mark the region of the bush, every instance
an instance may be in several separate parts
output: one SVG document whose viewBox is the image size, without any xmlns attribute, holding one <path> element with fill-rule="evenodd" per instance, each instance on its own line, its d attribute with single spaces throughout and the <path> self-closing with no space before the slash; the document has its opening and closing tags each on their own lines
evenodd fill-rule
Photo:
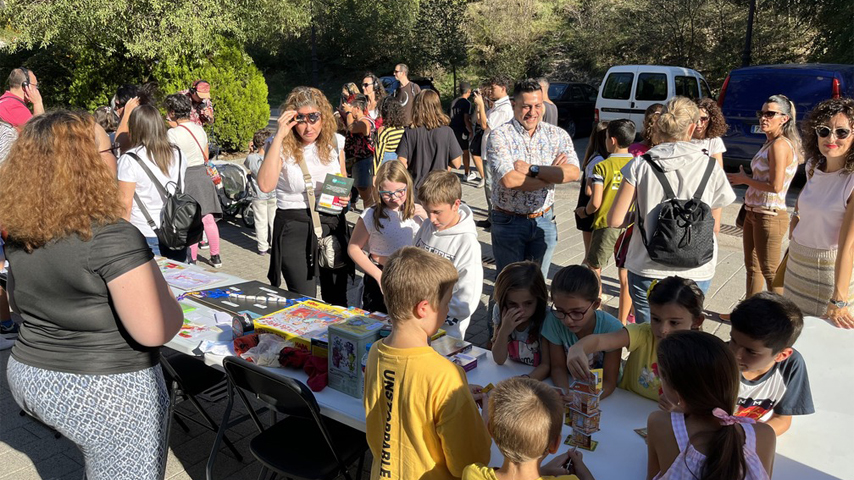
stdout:
<svg viewBox="0 0 854 480">
<path fill-rule="evenodd" d="M 211 94 L 214 106 L 215 124 L 206 127 L 207 132 L 224 149 L 230 151 L 242 150 L 248 145 L 255 131 L 264 127 L 269 123 L 270 109 L 267 98 L 268 88 L 263 76 L 243 49 L 234 44 L 225 44 L 210 57 L 199 60 L 195 59 L 173 64 L 160 63 L 154 67 L 152 76 L 159 84 L 161 92 L 165 94 L 187 89 L 196 79 L 206 79 L 211 85 Z"/>
</svg>

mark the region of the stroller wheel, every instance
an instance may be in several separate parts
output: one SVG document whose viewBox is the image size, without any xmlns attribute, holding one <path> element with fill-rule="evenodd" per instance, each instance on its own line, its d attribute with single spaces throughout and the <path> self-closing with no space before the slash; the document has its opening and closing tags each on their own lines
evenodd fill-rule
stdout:
<svg viewBox="0 0 854 480">
<path fill-rule="evenodd" d="M 251 207 L 251 204 L 247 204 L 242 208 L 241 213 L 241 217 L 244 224 L 247 228 L 254 228 L 255 224 L 254 212 Z"/>
</svg>

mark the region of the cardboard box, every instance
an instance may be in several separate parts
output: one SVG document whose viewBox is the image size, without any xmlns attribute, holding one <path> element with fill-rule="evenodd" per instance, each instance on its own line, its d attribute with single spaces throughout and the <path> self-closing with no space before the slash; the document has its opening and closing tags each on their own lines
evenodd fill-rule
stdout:
<svg viewBox="0 0 854 480">
<path fill-rule="evenodd" d="M 311 342 L 311 355 L 316 357 L 323 358 L 328 358 L 328 328 L 327 330 L 312 336 L 310 340 Z"/>
<path fill-rule="evenodd" d="M 450 357 L 450 360 L 454 363 L 461 366 L 463 370 L 467 372 L 477 367 L 478 359 L 473 356 L 461 353 Z"/>
<path fill-rule="evenodd" d="M 379 330 L 383 327 L 384 323 L 362 316 L 354 316 L 342 322 L 329 325 L 328 330 L 328 386 L 343 393 L 359 399 L 363 398 L 364 386 L 364 373 L 362 369 L 362 358 L 367 355 L 367 347 L 379 338 Z"/>
<path fill-rule="evenodd" d="M 588 435 L 590 435 L 600 430 L 600 424 L 601 412 L 597 411 L 590 414 L 585 414 L 575 410 L 570 409 L 568 417 L 570 420 L 570 424 L 574 431 L 578 431 Z"/>
<path fill-rule="evenodd" d="M 455 337 L 445 335 L 431 342 L 431 347 L 443 356 L 450 357 L 459 353 L 467 353 L 472 347 L 471 343 Z"/>
<path fill-rule="evenodd" d="M 328 305 L 317 301 L 310 300 L 292 306 L 269 315 L 255 319 L 254 324 L 256 332 L 273 333 L 293 342 L 297 347 L 311 350 L 311 337 L 320 335 L 325 332 L 329 325 L 341 322 L 352 316 L 352 311 L 345 308 Z"/>
<path fill-rule="evenodd" d="M 569 408 L 578 412 L 588 415 L 599 411 L 600 399 L 601 391 L 586 383 L 575 381 L 570 387 L 568 394 L 571 398 L 571 402 L 566 406 Z"/>
</svg>

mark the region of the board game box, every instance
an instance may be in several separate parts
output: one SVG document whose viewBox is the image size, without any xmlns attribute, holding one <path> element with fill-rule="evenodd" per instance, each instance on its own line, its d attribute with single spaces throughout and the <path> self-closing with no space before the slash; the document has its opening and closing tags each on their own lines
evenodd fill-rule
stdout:
<svg viewBox="0 0 854 480">
<path fill-rule="evenodd" d="M 328 386 L 345 394 L 361 399 L 364 391 L 364 373 L 361 367 L 361 359 L 367 355 L 368 346 L 379 338 L 379 331 L 386 324 L 364 316 L 355 316 L 338 323 L 331 324 L 328 328 L 328 340 L 329 344 L 328 361 Z"/>
<path fill-rule="evenodd" d="M 360 310 L 343 308 L 326 304 L 313 300 L 307 300 L 266 316 L 254 319 L 255 331 L 274 333 L 294 342 L 296 346 L 311 350 L 311 339 L 325 332 L 330 325 L 341 322 L 357 314 Z"/>
</svg>

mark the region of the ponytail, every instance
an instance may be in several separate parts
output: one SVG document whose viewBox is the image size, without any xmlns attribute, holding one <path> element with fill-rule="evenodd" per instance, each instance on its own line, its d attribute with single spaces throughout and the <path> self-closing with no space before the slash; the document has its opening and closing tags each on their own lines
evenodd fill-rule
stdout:
<svg viewBox="0 0 854 480">
<path fill-rule="evenodd" d="M 765 103 L 775 103 L 781 110 L 781 112 L 789 117 L 788 121 L 782 125 L 782 135 L 790 141 L 793 149 L 793 154 L 799 163 L 803 163 L 803 153 L 801 136 L 798 129 L 796 115 L 796 108 L 794 103 L 786 96 L 782 94 L 777 94 L 768 98 Z"/>
<path fill-rule="evenodd" d="M 704 480 L 741 480 L 745 478 L 747 467 L 746 460 L 743 451 L 744 441 L 735 422 L 734 424 L 726 425 L 714 432 L 708 445 L 708 450 L 705 463 L 699 479 Z M 728 415 L 732 415 L 733 406 L 726 409 Z"/>
</svg>

